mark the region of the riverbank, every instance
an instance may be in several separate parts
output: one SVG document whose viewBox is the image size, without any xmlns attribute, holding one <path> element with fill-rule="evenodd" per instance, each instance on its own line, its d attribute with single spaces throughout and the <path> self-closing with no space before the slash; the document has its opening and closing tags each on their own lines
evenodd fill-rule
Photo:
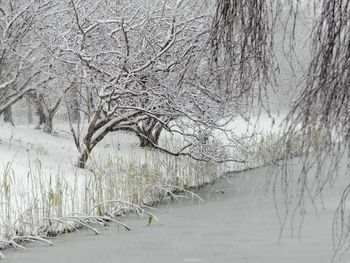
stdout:
<svg viewBox="0 0 350 263">
<path fill-rule="evenodd" d="M 212 163 L 198 162 L 188 157 L 170 156 L 160 152 L 138 147 L 138 141 L 136 137 L 126 133 L 119 133 L 109 136 L 99 144 L 90 157 L 87 169 L 78 169 L 76 163 L 79 153 L 75 150 L 67 125 L 59 126 L 53 135 L 49 135 L 25 125 L 14 126 L 2 124 L 0 139 L 0 157 L 2 165 L 2 170 L 0 174 L 0 185 L 2 190 L 0 194 L 0 249 L 11 247 L 21 248 L 29 241 L 38 241 L 85 227 L 96 233 L 100 232 L 92 224 L 103 224 L 107 221 L 114 221 L 120 226 L 127 228 L 129 227 L 120 221 L 120 216 L 131 211 L 147 214 L 148 205 L 160 202 L 164 198 L 169 197 L 174 190 L 190 189 L 199 185 L 203 185 L 213 181 L 228 170 L 240 170 L 246 168 L 247 164 L 238 164 L 234 166 L 219 165 Z M 235 126 L 238 134 L 244 135 L 251 132 L 243 120 L 238 120 Z M 164 137 L 161 142 L 172 148 L 180 148 L 178 139 L 170 137 Z M 265 121 L 262 126 L 267 130 L 272 126 Z"/>
<path fill-rule="evenodd" d="M 277 218 L 274 198 L 271 192 L 272 171 L 268 168 L 263 168 L 245 172 L 225 178 L 200 190 L 198 194 L 204 199 L 204 203 L 186 200 L 160 206 L 153 212 L 160 220 L 159 224 L 155 222 L 149 226 L 147 216 L 140 219 L 132 215 L 124 218 L 133 230 L 129 232 L 123 231 L 112 225 L 107 231 L 102 231 L 101 235 L 97 236 L 85 231 L 62 236 L 55 241 L 55 247 L 32 247 L 27 250 L 20 250 L 15 252 L 11 250 L 5 251 L 7 262 L 47 262 L 48 257 L 52 263 L 69 262 L 155 262 L 224 262 L 289 263 L 301 262 L 310 263 L 331 262 L 333 254 L 332 231 L 332 222 L 342 183 L 325 192 L 325 201 L 322 207 L 315 209 L 313 205 L 307 204 L 306 208 L 307 214 L 304 219 L 300 233 L 298 233 L 300 218 L 294 218 L 294 227 L 291 220 L 285 226 L 283 234 L 279 239 L 281 227 Z M 335 262 L 349 263 L 349 252 Z M 297 172 L 301 168 L 299 164 L 295 164 L 293 169 Z M 283 202 L 280 196 L 277 202 Z"/>
</svg>

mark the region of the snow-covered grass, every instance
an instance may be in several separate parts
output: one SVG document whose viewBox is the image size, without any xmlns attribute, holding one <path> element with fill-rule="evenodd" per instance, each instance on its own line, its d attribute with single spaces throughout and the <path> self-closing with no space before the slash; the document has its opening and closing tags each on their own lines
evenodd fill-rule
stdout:
<svg viewBox="0 0 350 263">
<path fill-rule="evenodd" d="M 159 151 L 139 148 L 137 138 L 131 134 L 123 133 L 110 134 L 92 152 L 86 169 L 78 169 L 76 165 L 79 154 L 76 150 L 66 125 L 57 125 L 55 134 L 49 135 L 24 125 L 14 127 L 1 124 L 0 145 L 0 249 L 9 246 L 21 248 L 24 242 L 33 240 L 49 243 L 45 238 L 86 227 L 98 235 L 98 230 L 92 225 L 97 224 L 103 225 L 108 221 L 114 222 L 124 228 L 129 229 L 127 225 L 121 221 L 124 214 L 131 211 L 148 216 L 150 221 L 157 218 L 149 212 L 148 207 L 167 198 L 176 198 L 175 192 L 191 196 L 196 195 L 185 190 L 211 182 L 228 170 L 237 170 L 269 164 L 280 159 L 278 125 L 272 125 L 271 119 L 266 118 L 258 123 L 247 124 L 244 120 L 238 120 L 230 124 L 236 133 L 246 138 L 258 129 L 262 131 L 252 139 L 247 140 L 248 149 L 245 164 L 217 164 L 206 162 L 199 162 L 185 156 L 170 156 Z M 161 142 L 168 149 L 180 149 L 183 143 L 178 138 L 163 136 Z M 290 153 L 298 150 L 298 146 L 304 138 L 297 138 Z"/>
<path fill-rule="evenodd" d="M 111 135 L 98 146 L 90 157 L 88 168 L 83 170 L 76 167 L 75 163 L 78 157 L 78 153 L 74 148 L 70 135 L 65 132 L 63 126 L 55 135 L 48 135 L 38 130 L 24 126 L 11 127 L 3 125 L 1 129 L 0 157 L 2 165 L 0 175 L 0 247 L 12 246 L 21 249 L 23 242 L 33 240 L 47 242 L 42 237 L 48 237 L 85 227 L 98 234 L 92 223 L 103 224 L 107 221 L 112 221 L 128 229 L 127 225 L 119 221 L 121 216 L 126 212 L 133 211 L 155 218 L 146 210 L 147 206 L 159 201 L 163 198 L 177 198 L 172 192 L 211 182 L 215 177 L 224 172 L 224 166 L 218 166 L 211 163 L 193 161 L 188 157 L 174 157 L 159 152 L 146 149 L 140 149 L 137 145 L 137 139 L 129 134 L 122 133 Z M 162 142 L 176 147 L 176 140 L 170 140 Z"/>
<path fill-rule="evenodd" d="M 321 145 L 329 144 L 332 141 L 328 132 L 324 130 L 316 130 L 310 132 L 307 136 L 297 133 L 287 139 L 283 135 L 279 133 L 270 132 L 261 134 L 257 134 L 252 137 L 250 141 L 250 145 L 248 146 L 250 154 L 253 156 L 252 160 L 253 164 L 251 165 L 256 167 L 269 165 L 274 164 L 278 164 L 279 161 L 293 158 L 294 157 L 299 156 L 305 153 L 303 149 L 307 149 L 311 152 L 318 151 Z"/>
</svg>

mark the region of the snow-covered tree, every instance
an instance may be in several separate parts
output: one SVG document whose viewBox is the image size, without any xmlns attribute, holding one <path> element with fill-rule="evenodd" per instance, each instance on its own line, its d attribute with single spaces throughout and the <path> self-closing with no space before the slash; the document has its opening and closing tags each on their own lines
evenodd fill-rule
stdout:
<svg viewBox="0 0 350 263">
<path fill-rule="evenodd" d="M 0 11 L 0 114 L 8 112 L 9 114 L 11 106 L 24 96 L 28 92 L 35 89 L 36 85 L 41 82 L 44 77 L 40 68 L 40 61 L 42 57 L 38 55 L 37 50 L 39 46 L 31 29 L 35 19 L 35 13 L 39 11 L 39 5 L 35 5 L 33 1 L 13 1 L 7 0 L 1 2 Z"/>
<path fill-rule="evenodd" d="M 211 8 L 203 1 L 188 1 L 168 2 L 156 1 L 115 1 L 83 2 L 68 1 L 55 6 L 42 18 L 41 23 L 49 29 L 42 33 L 49 37 L 48 31 L 55 35 L 55 44 L 52 40 L 51 55 L 55 60 L 66 64 L 74 78 L 81 90 L 86 90 L 81 100 L 86 101 L 85 111 L 92 111 L 91 120 L 81 148 L 80 166 L 83 167 L 91 151 L 108 133 L 122 130 L 135 133 L 140 139 L 140 145 L 159 148 L 158 139 L 162 131 L 175 132 L 185 136 L 188 144 L 178 152 L 172 152 L 168 149 L 162 149 L 173 155 L 189 154 L 189 149 L 198 143 L 198 131 L 222 129 L 222 120 L 232 115 L 228 110 L 239 109 L 238 94 L 229 93 L 220 87 L 220 79 L 224 82 L 224 74 L 218 71 L 214 72 L 210 70 L 212 61 L 208 58 L 209 52 L 207 43 L 211 26 Z M 205 156 L 201 154 L 192 157 L 207 160 L 216 160 L 216 156 Z M 88 99 L 88 93 L 92 101 Z"/>
</svg>

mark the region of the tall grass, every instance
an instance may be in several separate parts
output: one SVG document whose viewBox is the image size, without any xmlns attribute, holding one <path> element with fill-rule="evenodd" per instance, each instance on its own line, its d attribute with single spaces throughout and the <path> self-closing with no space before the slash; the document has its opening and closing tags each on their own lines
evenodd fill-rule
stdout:
<svg viewBox="0 0 350 263">
<path fill-rule="evenodd" d="M 5 164 L 0 172 L 0 250 L 7 247 L 23 248 L 23 244 L 28 241 L 34 240 L 51 244 L 47 238 L 63 233 L 78 230 L 82 227 L 86 228 L 98 234 L 98 229 L 93 225 L 98 224 L 104 226 L 109 222 L 113 222 L 125 229 L 130 229 L 123 221 L 122 215 L 133 211 L 139 215 L 147 215 L 149 224 L 156 218 L 147 208 L 168 198 L 173 199 L 179 196 L 198 197 L 192 192 L 188 190 L 211 182 L 229 169 L 241 169 L 272 164 L 286 157 L 290 158 L 299 154 L 303 143 L 307 142 L 316 149 L 320 144 L 327 143 L 328 135 L 322 131 L 315 131 L 307 138 L 297 134 L 286 143 L 281 136 L 274 134 L 260 135 L 255 137 L 246 143 L 247 155 L 242 157 L 248 161 L 243 165 L 235 167 L 205 162 L 199 162 L 184 156 L 176 157 L 165 154 L 155 150 L 144 149 L 140 156 L 140 149 L 130 148 L 127 154 L 118 148 L 113 154 L 101 152 L 91 156 L 86 170 L 77 169 L 71 174 L 65 174 L 59 170 L 49 173 L 40 159 L 28 160 L 28 170 L 23 174 L 16 172 L 11 162 Z M 172 138 L 164 139 L 164 147 L 168 149 L 181 148 L 181 142 Z M 44 148 L 40 147 L 37 151 L 46 153 Z M 0 259 L 4 256 L 0 252 Z"/>
<path fill-rule="evenodd" d="M 304 149 L 308 149 L 309 152 L 315 152 L 325 145 L 331 143 L 331 136 L 329 132 L 324 130 L 312 130 L 307 135 L 296 132 L 293 136 L 286 138 L 283 134 L 277 133 L 258 134 L 251 137 L 246 147 L 248 149 L 246 158 L 248 160 L 247 166 L 258 167 L 277 164 L 281 161 L 290 159 L 305 154 Z"/>
<path fill-rule="evenodd" d="M 125 155 L 119 150 L 114 154 L 100 153 L 92 157 L 86 170 L 76 169 L 74 176 L 66 175 L 59 171 L 47 174 L 44 164 L 39 159 L 29 161 L 27 174 L 17 174 L 11 163 L 7 163 L 0 173 L 0 249 L 12 246 L 16 248 L 22 248 L 25 242 L 33 240 L 50 243 L 47 238 L 86 227 L 98 235 L 98 230 L 93 224 L 99 224 L 103 226 L 108 222 L 113 222 L 128 230 L 131 229 L 122 220 L 123 215 L 132 211 L 140 215 L 146 215 L 150 224 L 156 217 L 147 210 L 149 206 L 168 198 L 177 198 L 176 193 L 182 192 L 181 196 L 192 197 L 196 194 L 185 190 L 211 182 L 220 174 L 224 172 L 225 167 L 209 163 L 195 161 L 188 157 L 174 157 L 152 150 L 144 149 L 142 158 L 131 148 L 129 154 Z"/>
</svg>

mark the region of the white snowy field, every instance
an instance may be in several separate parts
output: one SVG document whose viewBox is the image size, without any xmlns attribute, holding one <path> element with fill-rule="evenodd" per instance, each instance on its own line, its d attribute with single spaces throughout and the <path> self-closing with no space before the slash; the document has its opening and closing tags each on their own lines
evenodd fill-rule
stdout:
<svg viewBox="0 0 350 263">
<path fill-rule="evenodd" d="M 30 240 L 38 238 L 42 235 L 55 235 L 68 229 L 73 231 L 76 226 L 83 225 L 98 219 L 104 214 L 117 215 L 133 207 L 128 204 L 141 206 L 145 203 L 152 203 L 168 192 L 171 186 L 184 188 L 208 182 L 219 176 L 228 169 L 240 169 L 245 167 L 236 165 L 218 167 L 208 164 L 193 161 L 188 158 L 172 157 L 154 151 L 138 148 L 138 140 L 135 136 L 125 133 L 110 134 L 94 149 L 86 170 L 78 169 L 76 165 L 79 155 L 74 145 L 72 138 L 66 125 L 55 125 L 55 134 L 49 135 L 28 125 L 11 126 L 1 123 L 0 129 L 0 247 L 17 246 L 24 240 Z M 248 124 L 241 119 L 230 124 L 231 128 L 239 135 L 250 134 L 253 129 L 267 133 L 272 129 L 278 132 L 278 125 L 272 125 L 272 119 L 263 116 L 259 121 Z M 177 139 L 163 138 L 163 143 L 179 148 Z M 277 118 L 276 123 L 281 122 L 281 118 Z"/>
<path fill-rule="evenodd" d="M 191 160 L 168 157 L 159 153 L 139 148 L 137 138 L 129 134 L 122 133 L 109 136 L 95 148 L 88 163 L 88 169 L 78 169 L 76 165 L 79 155 L 75 148 L 71 137 L 62 127 L 52 136 L 30 127 L 22 126 L 13 126 L 1 125 L 0 148 L 1 171 L 0 176 L 0 247 L 11 243 L 16 236 L 45 234 L 45 232 L 60 231 L 73 223 L 64 217 L 74 216 L 78 213 L 87 216 L 95 213 L 94 209 L 97 204 L 112 200 L 118 200 L 140 205 L 144 202 L 151 201 L 160 192 L 164 189 L 163 185 L 172 185 L 175 181 L 179 187 L 195 183 L 201 171 Z M 41 229 L 45 224 L 48 228 L 46 221 L 52 219 L 56 221 L 53 227 L 50 221 L 49 226 L 57 229 Z M 68 222 L 62 222 L 63 218 Z"/>
<path fill-rule="evenodd" d="M 78 152 L 74 144 L 67 125 L 55 125 L 55 134 L 51 135 L 45 133 L 40 130 L 34 129 L 34 126 L 21 125 L 11 126 L 0 122 L 0 161 L 2 166 L 6 166 L 6 164 L 10 164 L 15 174 L 27 174 L 31 162 L 38 160 L 42 163 L 45 174 L 54 176 L 58 173 L 64 173 L 69 179 L 74 179 L 77 172 L 76 163 L 79 156 Z M 115 133 L 107 136 L 93 151 L 95 158 L 101 154 L 115 154 L 117 153 L 125 158 L 135 158 L 141 161 L 144 157 L 144 150 L 138 147 L 138 139 L 134 135 L 123 133 Z M 227 125 L 226 129 L 231 129 L 238 135 L 252 134 L 253 130 L 267 134 L 270 132 L 278 132 L 283 118 L 279 116 L 274 116 L 274 120 L 266 116 L 261 116 L 258 121 L 253 117 L 249 123 L 240 118 Z"/>
</svg>

